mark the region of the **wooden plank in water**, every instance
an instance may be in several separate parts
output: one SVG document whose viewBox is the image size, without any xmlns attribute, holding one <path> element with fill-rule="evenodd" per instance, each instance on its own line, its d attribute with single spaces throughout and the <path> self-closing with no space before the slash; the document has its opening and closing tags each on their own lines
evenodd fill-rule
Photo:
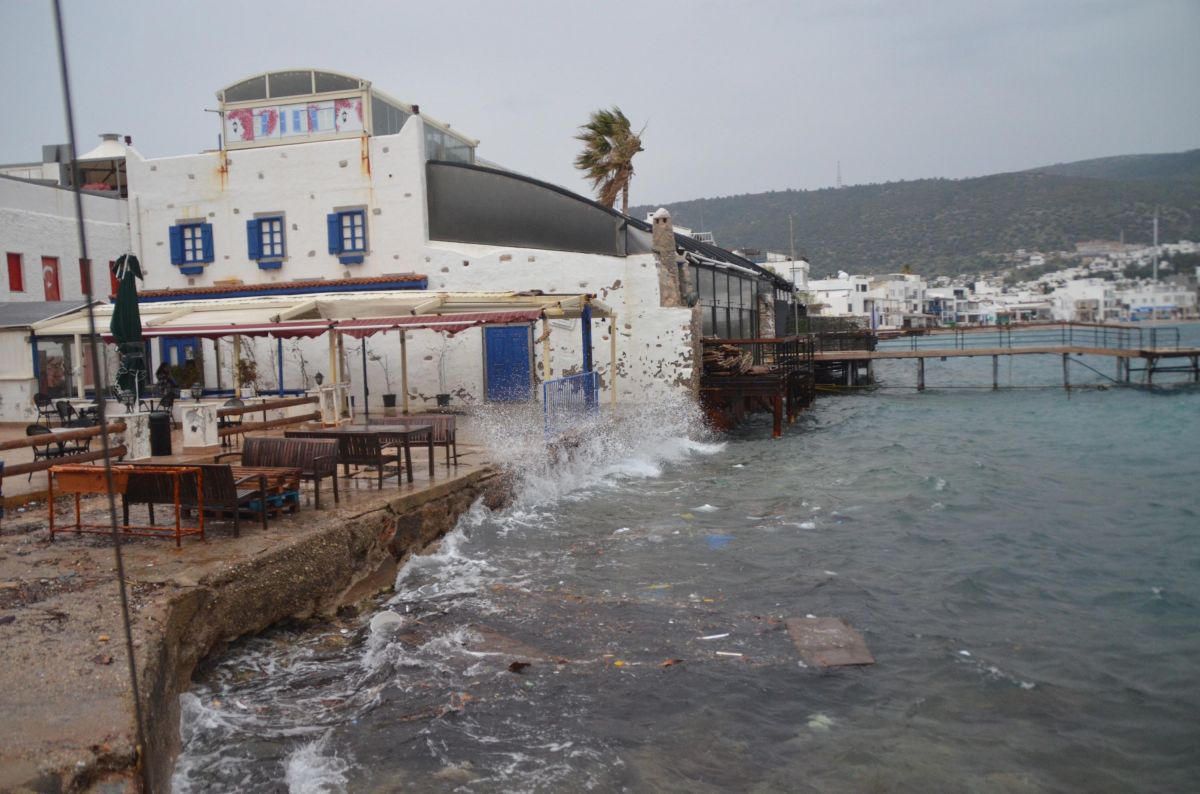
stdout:
<svg viewBox="0 0 1200 794">
<path fill-rule="evenodd" d="M 874 664 L 875 660 L 860 634 L 839 618 L 789 618 L 785 620 L 788 631 L 803 660 L 809 664 L 821 667 Z"/>
</svg>

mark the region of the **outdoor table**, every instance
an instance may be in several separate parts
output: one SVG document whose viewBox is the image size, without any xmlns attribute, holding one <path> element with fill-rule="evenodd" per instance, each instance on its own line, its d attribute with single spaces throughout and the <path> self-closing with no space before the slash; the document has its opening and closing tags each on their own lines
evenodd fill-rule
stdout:
<svg viewBox="0 0 1200 794">
<path fill-rule="evenodd" d="M 254 467 L 231 465 L 232 477 L 237 481 L 249 476 L 265 478 L 265 496 L 279 511 L 288 500 L 287 497 L 290 492 L 296 494 L 296 498 L 290 501 L 290 512 L 295 512 L 299 502 L 300 479 L 302 470 L 298 468 L 286 467 Z"/>
<path fill-rule="evenodd" d="M 135 473 L 160 474 L 170 475 L 174 481 L 175 527 L 171 528 L 127 524 L 120 527 L 124 534 L 152 537 L 174 536 L 178 548 L 184 535 L 198 534 L 204 540 L 202 469 L 195 466 L 147 466 L 111 465 L 113 494 L 124 493 L 130 476 Z M 112 532 L 112 525 L 83 523 L 81 513 L 81 493 L 107 493 L 107 480 L 104 467 L 84 464 L 61 464 L 49 468 L 48 491 L 49 532 L 52 542 L 56 533 L 73 531 L 77 534 L 84 533 L 106 535 Z M 181 524 L 180 478 L 184 475 L 195 476 L 198 498 L 198 527 L 185 529 Z M 75 521 L 73 526 L 56 530 L 54 504 L 56 485 L 60 493 L 74 493 Z"/>
<path fill-rule="evenodd" d="M 381 428 L 377 426 L 349 425 L 338 428 L 331 428 L 320 430 L 305 430 L 289 431 L 289 435 L 296 437 L 323 438 L 336 438 L 347 433 L 368 433 L 378 436 L 381 446 L 398 447 L 403 449 L 408 483 L 413 483 L 413 468 L 411 454 L 411 441 L 424 438 L 427 446 L 429 458 L 429 475 L 432 480 L 435 475 L 432 424 L 420 424 L 406 427 L 393 427 Z"/>
</svg>

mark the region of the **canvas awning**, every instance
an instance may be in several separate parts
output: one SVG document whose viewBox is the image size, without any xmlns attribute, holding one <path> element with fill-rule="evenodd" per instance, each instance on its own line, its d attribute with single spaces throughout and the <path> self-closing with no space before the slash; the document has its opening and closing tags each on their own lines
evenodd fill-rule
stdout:
<svg viewBox="0 0 1200 794">
<path fill-rule="evenodd" d="M 356 338 L 367 337 L 379 332 L 397 329 L 413 330 L 428 329 L 447 332 L 452 335 L 467 329 L 482 326 L 534 322 L 542 318 L 544 313 L 540 308 L 516 311 L 501 311 L 479 312 L 443 315 L 418 315 L 342 320 L 336 322 L 336 330 Z"/>
</svg>

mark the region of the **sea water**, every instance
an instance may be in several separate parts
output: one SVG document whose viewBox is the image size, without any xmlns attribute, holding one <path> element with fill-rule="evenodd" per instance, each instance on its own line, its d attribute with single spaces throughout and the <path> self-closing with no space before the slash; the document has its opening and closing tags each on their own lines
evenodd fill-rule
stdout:
<svg viewBox="0 0 1200 794">
<path fill-rule="evenodd" d="M 425 791 L 1086 792 L 1195 790 L 1200 765 L 1200 390 L 1186 386 L 1145 391 L 1115 387 L 1111 359 L 1072 359 L 1069 393 L 1057 357 L 1028 357 L 1002 362 L 1002 384 L 1034 388 L 972 391 L 955 387 L 991 385 L 991 359 L 930 361 L 923 394 L 915 392 L 914 362 L 879 364 L 880 390 L 824 397 L 777 441 L 760 421 L 722 439 L 707 436 L 681 404 L 632 412 L 620 429 L 597 428 L 557 462 L 546 460 L 535 426 L 514 446 L 514 417 L 497 418 L 495 453 L 521 477 L 515 505 L 496 514 L 477 506 L 432 554 L 412 559 L 374 612 L 338 622 L 280 629 L 241 642 L 206 667 L 183 700 L 183 750 L 173 782 L 177 791 L 383 792 L 404 789 Z M 820 670 L 804 665 L 781 621 L 807 615 L 840 617 L 861 632 L 878 662 L 873 666 Z"/>
</svg>

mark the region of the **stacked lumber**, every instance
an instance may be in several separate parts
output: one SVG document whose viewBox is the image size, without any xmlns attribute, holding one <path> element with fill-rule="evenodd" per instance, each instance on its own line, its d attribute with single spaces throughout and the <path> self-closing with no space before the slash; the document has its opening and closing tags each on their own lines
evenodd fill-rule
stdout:
<svg viewBox="0 0 1200 794">
<path fill-rule="evenodd" d="M 749 352 L 735 345 L 723 344 L 714 346 L 710 345 L 705 347 L 702 358 L 703 370 L 706 375 L 735 375 L 744 374 L 752 369 L 752 358 Z"/>
</svg>

